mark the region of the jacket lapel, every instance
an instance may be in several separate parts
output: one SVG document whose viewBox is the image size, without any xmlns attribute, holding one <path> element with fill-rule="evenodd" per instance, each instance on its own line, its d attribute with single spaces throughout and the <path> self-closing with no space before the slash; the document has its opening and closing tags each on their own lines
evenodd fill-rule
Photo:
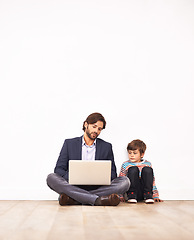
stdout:
<svg viewBox="0 0 194 240">
<path fill-rule="evenodd" d="M 78 158 L 76 158 L 82 160 L 82 135 L 81 137 L 77 139 L 77 150 Z"/>
<path fill-rule="evenodd" d="M 101 146 L 100 142 L 97 137 L 96 142 L 96 147 L 95 160 L 99 160 L 100 159 L 100 155 L 101 149 L 100 150 Z"/>
</svg>

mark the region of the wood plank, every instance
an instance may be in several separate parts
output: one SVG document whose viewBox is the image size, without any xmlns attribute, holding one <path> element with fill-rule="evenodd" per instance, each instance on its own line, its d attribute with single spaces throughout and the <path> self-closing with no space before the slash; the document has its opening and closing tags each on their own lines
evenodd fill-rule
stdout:
<svg viewBox="0 0 194 240">
<path fill-rule="evenodd" d="M 117 239 L 122 240 L 124 239 L 119 229 L 115 227 L 114 221 L 110 216 L 110 215 L 107 209 L 109 209 L 109 211 L 113 211 L 118 207 L 114 207 L 108 206 L 110 207 L 92 206 L 94 207 L 88 206 L 84 206 L 83 209 L 84 226 L 86 239 L 94 239 L 119 240 Z"/>
<path fill-rule="evenodd" d="M 189 233 L 192 234 L 194 233 L 194 202 L 192 201 L 167 201 L 163 204 L 158 206 L 157 207 L 156 211 L 161 215 L 164 216 L 174 222 L 178 227 L 179 228 L 183 229 Z"/>
<path fill-rule="evenodd" d="M 83 221 L 82 210 L 82 206 L 62 206 L 64 207 L 59 206 L 58 203 L 55 204 L 58 206 L 54 222 L 52 227 L 50 230 L 49 235 L 47 239 L 50 240 L 56 239 L 59 240 L 66 240 L 70 239 L 72 240 L 74 239 L 85 240 L 85 235 Z"/>
<path fill-rule="evenodd" d="M 124 203 L 122 207 L 115 209 L 115 211 L 110 211 L 110 214 L 125 238 L 125 239 L 129 239 L 126 237 L 129 236 L 133 239 L 137 238 L 138 239 L 148 239 L 152 240 L 163 239 L 161 240 L 169 239 L 167 240 L 180 239 L 189 240 L 193 239 L 192 233 L 182 228 L 177 224 L 176 219 L 168 218 L 170 217 L 164 215 L 157 211 L 158 207 L 165 209 L 167 204 L 163 203 L 156 203 L 152 205 L 147 205 L 144 203 L 139 203 L 135 205 L 129 204 Z"/>
<path fill-rule="evenodd" d="M 36 240 L 34 239 L 46 240 L 48 236 L 50 230 L 52 226 L 55 219 L 56 214 L 56 210 L 58 207 L 58 205 L 56 205 L 56 201 L 36 201 L 36 207 L 29 213 L 31 214 L 26 214 L 26 218 L 23 220 L 22 224 L 20 224 L 13 234 L 13 233 L 9 235 L 10 236 L 5 239 L 8 240 Z"/>
<path fill-rule="evenodd" d="M 36 207 L 38 203 L 35 201 L 0 201 L 1 209 L 3 208 L 1 207 L 5 207 L 5 212 L 1 211 L 2 213 L 0 216 L 0 239 L 9 239 L 9 236 L 11 236 L 11 238 L 20 225 L 22 225 L 25 220 L 32 212 Z"/>
<path fill-rule="evenodd" d="M 0 200 L 1 205 L 0 203 L 0 216 L 4 214 L 17 204 L 16 201 L 10 201 L 2 200 L 1 202 Z"/>
</svg>

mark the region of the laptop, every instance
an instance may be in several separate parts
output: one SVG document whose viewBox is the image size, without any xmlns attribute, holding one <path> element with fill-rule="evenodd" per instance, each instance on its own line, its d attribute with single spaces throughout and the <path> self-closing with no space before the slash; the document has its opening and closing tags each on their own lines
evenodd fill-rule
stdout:
<svg viewBox="0 0 194 240">
<path fill-rule="evenodd" d="M 69 184 L 74 185 L 110 185 L 111 181 L 111 161 L 109 160 L 97 160 L 93 161 L 83 160 L 69 160 Z"/>
</svg>

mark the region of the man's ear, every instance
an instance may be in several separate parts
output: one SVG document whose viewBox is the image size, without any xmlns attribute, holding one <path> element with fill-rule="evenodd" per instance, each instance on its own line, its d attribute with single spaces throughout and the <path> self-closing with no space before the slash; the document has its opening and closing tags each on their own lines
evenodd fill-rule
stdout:
<svg viewBox="0 0 194 240">
<path fill-rule="evenodd" d="M 87 130 L 88 123 L 86 122 L 85 121 L 84 125 Z"/>
</svg>

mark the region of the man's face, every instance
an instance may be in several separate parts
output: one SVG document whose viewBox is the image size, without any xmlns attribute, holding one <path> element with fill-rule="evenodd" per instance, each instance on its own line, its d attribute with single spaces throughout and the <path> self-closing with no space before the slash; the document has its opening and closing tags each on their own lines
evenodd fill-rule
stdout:
<svg viewBox="0 0 194 240">
<path fill-rule="evenodd" d="M 140 152 L 137 148 L 137 150 L 129 150 L 128 152 L 129 160 L 132 162 L 140 162 L 141 160 L 142 157 L 143 159 L 144 154 L 140 154 Z"/>
<path fill-rule="evenodd" d="M 94 140 L 98 137 L 101 132 L 103 128 L 103 122 L 101 121 L 97 121 L 96 123 L 92 124 L 85 123 L 85 132 L 90 139 L 93 140 Z"/>
</svg>

